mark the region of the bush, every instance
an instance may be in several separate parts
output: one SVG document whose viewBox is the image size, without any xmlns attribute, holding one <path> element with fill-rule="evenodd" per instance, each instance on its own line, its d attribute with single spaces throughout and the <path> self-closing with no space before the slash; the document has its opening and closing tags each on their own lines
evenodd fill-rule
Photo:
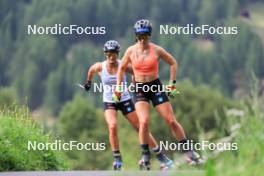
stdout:
<svg viewBox="0 0 264 176">
<path fill-rule="evenodd" d="M 19 108 L 11 108 L 17 110 L 17 112 L 11 111 L 1 111 L 0 118 L 0 164 L 0 171 L 19 171 L 42 170 L 64 170 L 68 169 L 64 156 L 60 152 L 51 150 L 52 149 L 44 150 L 28 150 L 28 141 L 36 141 L 36 143 L 47 143 L 53 140 L 51 136 L 47 134 L 43 134 L 43 130 L 31 119 L 27 115 L 29 110 L 25 108 L 23 109 Z"/>
<path fill-rule="evenodd" d="M 15 96 L 16 98 L 15 91 L 9 88 L 0 88 L 0 108 L 3 109 L 5 107 L 9 106 L 13 103 L 15 102 Z"/>
<path fill-rule="evenodd" d="M 64 140 L 74 140 L 84 144 L 87 143 L 106 143 L 106 150 L 101 151 L 95 150 L 86 151 L 88 150 L 73 150 L 65 152 L 67 156 L 71 159 L 71 164 L 73 169 L 80 170 L 108 169 L 111 165 L 112 159 L 111 151 L 108 142 L 108 132 L 105 120 L 101 110 L 96 109 L 93 105 L 94 102 L 91 102 L 91 99 L 87 99 L 80 96 L 81 95 L 76 95 L 72 101 L 70 101 L 64 105 L 60 113 L 58 121 L 58 131 L 61 136 Z"/>
<path fill-rule="evenodd" d="M 264 172 L 263 166 L 264 164 L 264 129 L 263 124 L 264 118 L 264 114 L 257 106 L 261 105 L 253 102 L 243 107 L 244 116 L 239 119 L 237 117 L 233 121 L 240 124 L 240 129 L 238 130 L 233 142 L 237 143 L 238 147 L 238 151 L 228 151 L 221 154 L 211 159 L 207 163 L 207 175 L 210 176 L 220 175 L 231 176 L 237 176 L 241 175 L 246 176 L 257 176 Z M 235 117 L 229 116 L 230 120 Z"/>
</svg>

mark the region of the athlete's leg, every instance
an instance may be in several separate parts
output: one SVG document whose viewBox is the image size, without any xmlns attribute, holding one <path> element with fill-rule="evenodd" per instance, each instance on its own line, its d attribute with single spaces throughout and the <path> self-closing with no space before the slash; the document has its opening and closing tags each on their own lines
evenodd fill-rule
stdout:
<svg viewBox="0 0 264 176">
<path fill-rule="evenodd" d="M 114 170 L 120 170 L 122 167 L 122 159 L 121 154 L 119 148 L 118 134 L 117 129 L 117 111 L 114 109 L 106 109 L 105 112 L 105 118 L 108 126 L 109 134 L 109 141 L 112 149 L 113 155 L 114 160 L 113 165 Z"/>
<path fill-rule="evenodd" d="M 180 123 L 176 121 L 171 104 L 168 102 L 166 102 L 155 106 L 156 109 L 159 113 L 162 118 L 165 119 L 171 130 L 176 139 L 179 140 L 180 143 L 184 143 L 183 144 L 188 142 L 186 138 L 184 130 Z M 196 164 L 204 162 L 200 159 L 200 158 L 199 154 L 194 151 L 190 149 L 188 150 L 184 150 L 184 152 L 186 155 L 186 159 L 189 164 Z"/>
<path fill-rule="evenodd" d="M 139 121 L 137 116 L 136 111 L 134 111 L 125 115 L 126 117 L 126 118 L 138 133 L 139 131 Z M 153 134 L 149 133 L 148 138 L 148 143 L 150 147 L 150 148 L 154 148 L 158 146 L 158 145 L 156 141 L 152 135 Z"/>
<path fill-rule="evenodd" d="M 160 163 L 160 167 L 162 170 L 166 170 L 173 167 L 173 162 L 163 153 L 158 145 L 156 140 L 155 139 L 152 135 L 153 134 L 149 133 L 148 143 L 153 152 L 155 153 L 156 157 Z M 126 113 L 126 118 L 138 133 L 139 130 L 139 121 L 137 115 L 135 111 L 132 112 L 127 114 Z M 144 161 L 139 161 L 142 162 Z"/>
<path fill-rule="evenodd" d="M 109 141 L 113 152 L 114 151 L 119 150 L 118 132 L 117 125 L 117 111 L 113 109 L 107 109 L 106 111 L 105 109 L 104 115 L 105 113 L 105 117 L 107 124 L 109 132 Z"/>
<path fill-rule="evenodd" d="M 150 106 L 148 102 L 142 101 L 140 101 L 135 104 L 136 112 L 137 115 L 139 120 L 139 140 L 141 144 L 148 144 L 149 125 L 149 114 Z"/>
<path fill-rule="evenodd" d="M 149 133 L 149 114 L 150 106 L 148 102 L 144 101 L 139 101 L 135 103 L 136 112 L 139 120 L 139 140 L 141 145 L 142 153 L 142 163 L 139 163 L 140 167 L 143 169 L 149 170 L 150 168 L 150 153 L 148 141 Z"/>
<path fill-rule="evenodd" d="M 169 126 L 173 134 L 176 138 L 177 140 L 181 141 L 185 139 L 186 138 L 184 130 L 180 123 L 178 122 L 177 121 L 174 115 L 172 107 L 169 101 L 164 103 L 160 104 L 156 106 L 155 107 L 156 110 L 160 115 L 166 122 Z"/>
</svg>

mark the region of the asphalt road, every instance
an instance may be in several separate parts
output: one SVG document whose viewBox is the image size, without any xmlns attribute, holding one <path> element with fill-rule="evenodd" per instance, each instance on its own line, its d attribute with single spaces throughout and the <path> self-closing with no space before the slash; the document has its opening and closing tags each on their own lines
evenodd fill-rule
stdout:
<svg viewBox="0 0 264 176">
<path fill-rule="evenodd" d="M 0 172 L 0 176 L 204 176 L 206 172 L 202 171 L 117 171 L 119 172 L 112 171 L 48 171 L 42 172 Z"/>
</svg>

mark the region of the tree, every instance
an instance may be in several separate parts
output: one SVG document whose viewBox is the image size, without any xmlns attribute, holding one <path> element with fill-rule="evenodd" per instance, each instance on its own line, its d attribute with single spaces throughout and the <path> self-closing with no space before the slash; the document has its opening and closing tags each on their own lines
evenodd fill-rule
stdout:
<svg viewBox="0 0 264 176">
<path fill-rule="evenodd" d="M 59 122 L 58 127 L 60 135 L 66 140 L 75 140 L 82 143 L 92 142 L 97 143 L 106 143 L 108 140 L 107 136 L 108 132 L 106 129 L 106 124 L 104 120 L 103 114 L 94 107 L 93 106 L 89 99 L 84 98 L 77 94 L 74 99 L 66 104 L 63 108 L 59 116 Z M 106 148 L 106 150 L 100 151 L 85 151 L 87 150 L 79 151 L 70 151 L 66 153 L 72 160 L 78 160 L 77 164 L 75 164 L 74 169 L 107 169 L 110 165 L 111 151 Z M 94 157 L 95 154 L 98 157 Z"/>
<path fill-rule="evenodd" d="M 225 109 L 237 107 L 237 104 L 229 99 L 224 97 L 221 93 L 207 86 L 203 85 L 194 86 L 190 81 L 186 80 L 185 81 L 179 82 L 177 87 L 181 93 L 173 99 L 170 99 L 175 114 L 177 119 L 183 126 L 185 130 L 187 137 L 196 141 L 199 139 L 201 132 L 207 132 L 211 131 L 215 135 L 211 138 L 215 138 L 225 136 L 227 132 L 227 124 L 228 124 L 225 113 Z M 165 122 L 161 122 L 161 117 L 154 111 L 152 111 L 151 116 L 151 130 L 159 139 L 166 140 L 175 141 L 167 127 Z M 164 136 L 171 136 L 168 138 L 164 138 Z"/>
</svg>

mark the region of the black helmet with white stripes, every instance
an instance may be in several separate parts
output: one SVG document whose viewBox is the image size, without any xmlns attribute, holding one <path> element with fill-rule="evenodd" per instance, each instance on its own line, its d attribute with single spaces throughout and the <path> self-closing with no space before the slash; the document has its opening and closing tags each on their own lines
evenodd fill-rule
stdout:
<svg viewBox="0 0 264 176">
<path fill-rule="evenodd" d="M 140 19 L 142 20 L 138 20 L 134 25 L 134 28 L 135 34 L 146 34 L 151 35 L 152 29 L 152 25 L 149 20 L 145 19 Z"/>
<path fill-rule="evenodd" d="M 120 45 L 117 41 L 113 40 L 110 40 L 106 42 L 103 48 L 104 53 L 105 52 L 110 52 L 108 51 L 113 52 L 119 53 L 120 49 Z"/>
</svg>

